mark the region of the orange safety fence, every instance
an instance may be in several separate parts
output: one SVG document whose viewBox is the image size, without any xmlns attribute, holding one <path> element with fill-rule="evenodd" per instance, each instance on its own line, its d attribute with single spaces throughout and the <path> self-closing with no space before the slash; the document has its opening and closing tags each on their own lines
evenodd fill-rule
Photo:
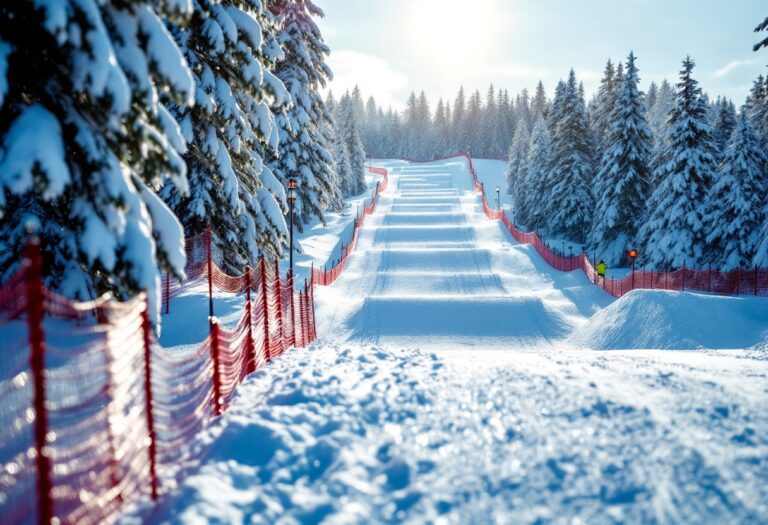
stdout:
<svg viewBox="0 0 768 525">
<path fill-rule="evenodd" d="M 30 242 L 21 270 L 0 288 L 0 394 L 3 400 L 0 410 L 0 513 L 3 523 L 65 523 L 94 524 L 114 522 L 123 505 L 148 496 L 155 499 L 173 486 L 181 469 L 191 458 L 190 440 L 214 418 L 228 408 L 237 386 L 247 375 L 293 347 L 305 347 L 315 339 L 312 287 L 294 291 L 292 276 L 281 278 L 276 268 L 261 259 L 257 269 L 247 268 L 241 277 L 224 275 L 212 261 L 191 261 L 191 276 L 212 276 L 211 284 L 219 289 L 244 294 L 244 307 L 239 321 L 233 329 L 223 328 L 215 317 L 210 317 L 209 334 L 203 344 L 167 349 L 158 345 L 151 325 L 146 294 L 123 303 L 106 297 L 89 303 L 72 301 L 43 288 L 40 247 Z"/>
<path fill-rule="evenodd" d="M 655 289 L 681 291 L 696 291 L 732 295 L 745 295 L 768 296 L 768 269 L 755 268 L 726 271 L 709 269 L 703 270 L 683 268 L 672 271 L 663 271 L 633 270 L 623 278 L 619 279 L 598 276 L 595 269 L 596 261 L 591 261 L 585 252 L 570 256 L 559 255 L 553 250 L 534 232 L 522 232 L 513 224 L 502 210 L 493 210 L 487 202 L 483 184 L 478 180 L 472 157 L 469 153 L 463 152 L 456 155 L 467 158 L 476 193 L 481 193 L 483 212 L 489 219 L 501 221 L 507 230 L 518 243 L 532 245 L 547 264 L 557 270 L 567 272 L 581 269 L 594 284 L 601 287 L 612 296 L 618 298 L 635 289 Z"/>
<path fill-rule="evenodd" d="M 347 263 L 348 258 L 356 248 L 359 236 L 359 231 L 364 225 L 367 217 L 375 212 L 377 206 L 379 194 L 387 189 L 388 183 L 388 170 L 383 168 L 373 167 L 369 167 L 368 170 L 372 173 L 378 174 L 383 176 L 382 180 L 378 182 L 376 186 L 372 191 L 371 202 L 361 210 L 355 219 L 354 226 L 351 238 L 347 244 L 341 243 L 341 255 L 338 261 L 329 269 L 312 268 L 312 274 L 311 281 L 313 285 L 327 286 L 333 284 L 341 275 Z"/>
</svg>

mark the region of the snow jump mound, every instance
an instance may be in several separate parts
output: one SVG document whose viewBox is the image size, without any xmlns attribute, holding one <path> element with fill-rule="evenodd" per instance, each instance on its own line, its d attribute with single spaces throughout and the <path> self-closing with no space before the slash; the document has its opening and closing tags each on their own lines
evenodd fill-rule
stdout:
<svg viewBox="0 0 768 525">
<path fill-rule="evenodd" d="M 569 342 L 580 347 L 602 350 L 613 349 L 717 349 L 747 348 L 758 344 L 768 336 L 768 302 L 763 298 L 729 297 L 657 290 L 634 290 L 596 314 L 569 338 Z"/>
<path fill-rule="evenodd" d="M 454 296 L 413 297 L 395 297 L 379 296 L 367 298 L 359 312 L 351 319 L 350 327 L 353 331 L 353 339 L 364 341 L 384 341 L 390 344 L 439 345 L 448 341 L 469 346 L 499 346 L 515 344 L 539 345 L 566 338 L 571 327 L 560 313 L 548 307 L 541 299 L 533 297 L 491 297 L 458 295 Z"/>
</svg>

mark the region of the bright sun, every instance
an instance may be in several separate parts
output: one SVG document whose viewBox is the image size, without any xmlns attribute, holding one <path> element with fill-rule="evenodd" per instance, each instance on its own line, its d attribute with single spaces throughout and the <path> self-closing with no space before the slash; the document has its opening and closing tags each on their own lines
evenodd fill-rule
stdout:
<svg viewBox="0 0 768 525">
<path fill-rule="evenodd" d="M 477 0 L 470 2 L 466 0 L 413 0 L 407 14 L 408 18 L 407 23 L 409 38 L 416 52 L 424 59 L 442 64 L 463 62 L 487 51 L 492 43 L 494 30 L 498 22 L 495 18 L 494 0 Z"/>
</svg>

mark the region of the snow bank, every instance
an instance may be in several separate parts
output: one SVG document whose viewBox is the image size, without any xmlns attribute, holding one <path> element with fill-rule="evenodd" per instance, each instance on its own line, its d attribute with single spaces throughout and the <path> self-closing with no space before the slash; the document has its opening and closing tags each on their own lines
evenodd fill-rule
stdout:
<svg viewBox="0 0 768 525">
<path fill-rule="evenodd" d="M 669 349 L 694 349 L 703 348 L 718 349 L 751 347 L 768 338 L 768 302 L 764 298 L 730 297 L 652 290 L 636 290 L 626 295 L 592 317 L 588 323 L 577 330 L 568 340 L 578 346 L 596 349 L 633 349 L 646 348 Z"/>
</svg>

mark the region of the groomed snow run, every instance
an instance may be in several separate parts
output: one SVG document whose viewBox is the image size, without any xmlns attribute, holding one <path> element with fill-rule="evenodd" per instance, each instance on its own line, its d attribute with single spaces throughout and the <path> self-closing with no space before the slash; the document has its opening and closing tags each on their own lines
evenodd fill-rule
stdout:
<svg viewBox="0 0 768 525">
<path fill-rule="evenodd" d="M 465 524 L 768 523 L 768 354 L 763 347 L 722 350 L 661 350 L 657 348 L 697 348 L 715 340 L 719 349 L 746 344 L 734 331 L 747 329 L 754 340 L 768 324 L 766 311 L 756 299 L 737 298 L 717 303 L 717 313 L 726 319 L 717 338 L 706 336 L 694 341 L 667 325 L 655 341 L 657 349 L 598 351 L 568 341 L 580 333 L 580 343 L 605 341 L 605 349 L 627 344 L 611 332 L 589 340 L 590 325 L 619 324 L 626 331 L 653 332 L 651 324 L 635 325 L 647 309 L 683 330 L 694 329 L 669 313 L 673 307 L 699 316 L 719 298 L 687 294 L 630 294 L 616 303 L 577 272 L 565 274 L 548 269 L 532 249 L 511 243 L 498 225 L 484 218 L 463 161 L 427 164 L 391 163 L 390 185 L 376 213 L 367 220 L 358 248 L 337 284 L 316 290 L 319 341 L 309 349 L 290 352 L 243 383 L 231 408 L 195 442 L 203 461 L 156 508 L 148 505 L 124 517 L 125 523 L 193 523 L 315 524 L 412 523 Z"/>
</svg>

